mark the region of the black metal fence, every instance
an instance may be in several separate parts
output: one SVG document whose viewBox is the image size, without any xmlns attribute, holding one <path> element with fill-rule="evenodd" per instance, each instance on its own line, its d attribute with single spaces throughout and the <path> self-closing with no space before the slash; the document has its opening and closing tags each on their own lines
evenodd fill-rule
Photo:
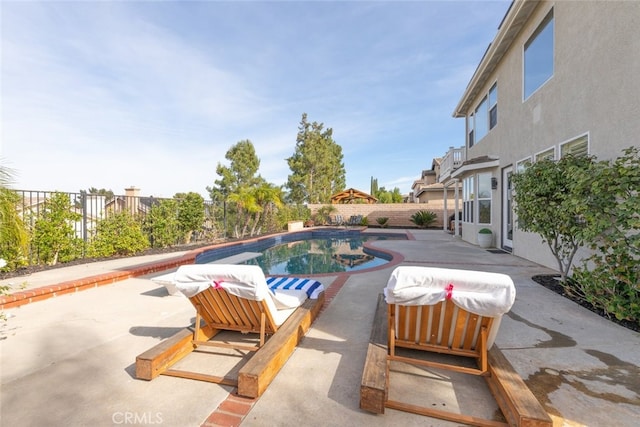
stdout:
<svg viewBox="0 0 640 427">
<path fill-rule="evenodd" d="M 127 212 L 142 220 L 150 213 L 151 209 L 162 201 L 167 199 L 129 195 L 106 195 L 88 194 L 84 192 L 75 193 L 25 190 L 14 190 L 18 197 L 16 208 L 25 225 L 28 230 L 33 230 L 36 222 L 48 210 L 48 204 L 54 195 L 65 194 L 69 199 L 69 208 L 76 219 L 71 222 L 76 238 L 80 239 L 87 243 L 96 235 L 98 223 L 110 216 L 118 213 Z M 223 234 L 221 222 L 222 222 L 222 202 L 204 201 L 204 222 L 201 229 L 193 234 L 191 243 L 216 238 L 216 232 Z M 37 254 L 32 253 L 28 255 L 29 263 L 38 263 Z"/>
</svg>

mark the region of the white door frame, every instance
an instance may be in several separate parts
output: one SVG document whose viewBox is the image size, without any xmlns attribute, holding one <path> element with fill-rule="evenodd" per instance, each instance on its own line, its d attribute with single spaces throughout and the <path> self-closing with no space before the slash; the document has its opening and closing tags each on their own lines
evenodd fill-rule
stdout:
<svg viewBox="0 0 640 427">
<path fill-rule="evenodd" d="M 502 248 L 512 250 L 513 246 L 514 212 L 513 214 L 512 185 L 511 176 L 513 172 L 513 167 L 509 166 L 502 170 L 502 230 L 501 234 L 502 238 Z"/>
</svg>

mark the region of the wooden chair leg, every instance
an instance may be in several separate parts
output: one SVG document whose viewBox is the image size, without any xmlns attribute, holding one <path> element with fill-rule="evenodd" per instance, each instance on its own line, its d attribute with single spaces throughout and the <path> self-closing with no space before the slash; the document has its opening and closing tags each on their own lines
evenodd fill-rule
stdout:
<svg viewBox="0 0 640 427">
<path fill-rule="evenodd" d="M 480 360 L 479 362 L 481 372 L 484 374 L 488 372 L 487 349 L 487 336 L 488 332 L 486 327 L 482 327 L 480 334 L 480 341 L 479 345 L 480 347 L 479 351 L 480 355 Z"/>
<path fill-rule="evenodd" d="M 266 316 L 264 312 L 262 312 L 261 315 L 261 319 L 260 338 L 260 347 L 264 346 L 265 340 L 265 336 L 266 320 Z"/>
<path fill-rule="evenodd" d="M 196 315 L 195 326 L 193 342 L 195 348 L 197 346 L 197 342 L 200 336 L 200 330 L 201 316 L 198 309 Z"/>
</svg>

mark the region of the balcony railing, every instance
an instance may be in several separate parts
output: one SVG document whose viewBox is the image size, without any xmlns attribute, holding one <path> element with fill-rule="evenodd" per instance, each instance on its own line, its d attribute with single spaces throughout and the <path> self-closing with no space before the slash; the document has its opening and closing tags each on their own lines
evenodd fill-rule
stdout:
<svg viewBox="0 0 640 427">
<path fill-rule="evenodd" d="M 465 160 L 465 151 L 464 147 L 456 148 L 450 147 L 448 151 L 443 158 L 440 168 L 440 173 L 439 182 L 444 182 L 448 180 L 453 172 L 460 167 Z"/>
</svg>

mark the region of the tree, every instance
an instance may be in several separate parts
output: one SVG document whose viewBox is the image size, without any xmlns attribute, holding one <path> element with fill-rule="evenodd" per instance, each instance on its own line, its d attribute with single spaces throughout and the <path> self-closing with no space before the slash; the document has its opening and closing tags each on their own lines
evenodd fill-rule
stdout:
<svg viewBox="0 0 640 427">
<path fill-rule="evenodd" d="M 544 160 L 534 163 L 523 172 L 513 175 L 514 191 L 514 210 L 517 217 L 517 227 L 522 230 L 539 234 L 557 260 L 562 282 L 567 280 L 577 250 L 601 231 L 602 221 L 586 221 L 584 216 L 601 203 L 600 198 L 606 194 L 592 192 L 590 182 L 600 175 L 602 163 L 596 163 L 592 157 L 582 157 L 566 156 L 557 161 Z"/>
<path fill-rule="evenodd" d="M 36 220 L 34 227 L 33 244 L 37 249 L 40 260 L 51 265 L 55 265 L 59 260 L 63 261 L 67 261 L 75 258 L 79 249 L 79 239 L 76 237 L 73 224 L 81 219 L 81 215 L 75 211 L 67 193 L 52 193 L 50 198 L 46 203 L 44 209 Z"/>
<path fill-rule="evenodd" d="M 222 178 L 215 181 L 215 187 L 207 187 L 212 200 L 223 200 L 227 195 L 238 192 L 241 187 L 252 187 L 258 184 L 261 179 L 257 174 L 260 165 L 260 161 L 256 154 L 254 146 L 250 140 L 241 140 L 230 148 L 224 156 L 230 163 L 228 167 L 218 162 L 216 173 Z"/>
<path fill-rule="evenodd" d="M 381 187 L 371 194 L 378 199 L 378 203 L 403 203 L 403 197 L 398 187 L 394 187 L 394 189 L 390 191 L 386 190 L 385 187 Z M 376 182 L 376 188 L 377 186 L 377 180 Z"/>
<path fill-rule="evenodd" d="M 215 187 L 207 187 L 213 200 L 229 201 L 233 203 L 229 208 L 229 216 L 236 219 L 232 225 L 235 237 L 240 238 L 245 236 L 249 231 L 253 234 L 259 226 L 261 217 L 268 203 L 281 204 L 280 189 L 267 183 L 258 173 L 260 161 L 255 152 L 253 144 L 247 139 L 239 142 L 228 150 L 225 157 L 230 162 L 229 166 L 218 164 L 216 171 L 221 178 L 215 181 Z"/>
<path fill-rule="evenodd" d="M 178 200 L 177 215 L 177 219 L 181 230 L 185 239 L 185 243 L 189 243 L 194 233 L 195 232 L 200 231 L 203 225 L 205 216 L 204 207 L 204 198 L 199 194 L 194 192 L 190 192 L 186 194 L 182 193 L 175 194 L 173 198 Z"/>
<path fill-rule="evenodd" d="M 370 182 L 370 195 L 371 193 L 375 198 L 378 191 L 378 180 L 372 176 Z"/>
<path fill-rule="evenodd" d="M 279 208 L 283 205 L 282 201 L 283 197 L 282 190 L 279 186 L 264 181 L 258 186 L 253 189 L 255 203 L 260 207 L 255 213 L 255 215 L 251 235 L 255 235 L 270 219 L 274 217 L 276 213 L 274 210 Z"/>
<path fill-rule="evenodd" d="M 342 148 L 333 140 L 331 128 L 323 129 L 324 124 L 315 122 L 311 123 L 307 122 L 307 114 L 303 113 L 297 136 L 295 153 L 286 160 L 292 172 L 288 177 L 286 187 L 290 190 L 289 197 L 294 203 L 329 203 L 331 195 L 344 189 L 346 181 L 346 174 L 343 162 Z"/>
<path fill-rule="evenodd" d="M 26 228 L 17 208 L 20 197 L 8 187 L 12 181 L 12 172 L 10 169 L 0 165 L 0 259 L 5 259 L 7 268 L 12 269 L 24 264 L 26 255 L 28 250 L 28 235 Z"/>
<path fill-rule="evenodd" d="M 94 187 L 91 187 L 85 191 L 80 189 L 80 193 L 84 193 L 90 195 L 97 195 L 104 196 L 106 200 L 111 200 L 114 196 L 114 195 L 113 191 L 109 189 L 109 190 L 103 188 L 99 189 L 98 189 Z"/>
</svg>

